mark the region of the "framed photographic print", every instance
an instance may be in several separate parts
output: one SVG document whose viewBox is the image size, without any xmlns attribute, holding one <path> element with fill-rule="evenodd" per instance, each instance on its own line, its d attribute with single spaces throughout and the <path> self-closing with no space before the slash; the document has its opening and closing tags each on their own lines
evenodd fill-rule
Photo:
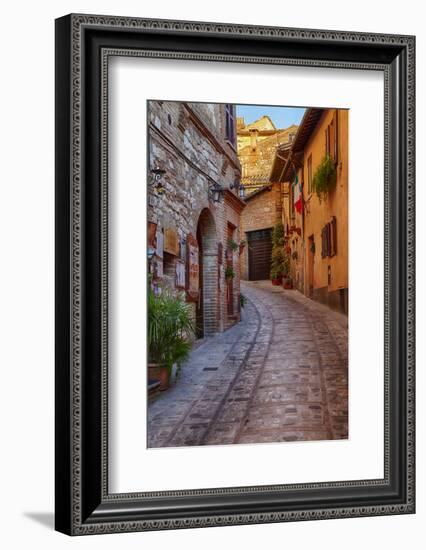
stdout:
<svg viewBox="0 0 426 550">
<path fill-rule="evenodd" d="M 414 240 L 415 38 L 405 36 L 72 14 L 56 20 L 56 530 L 73 535 L 414 513 Z"/>
</svg>

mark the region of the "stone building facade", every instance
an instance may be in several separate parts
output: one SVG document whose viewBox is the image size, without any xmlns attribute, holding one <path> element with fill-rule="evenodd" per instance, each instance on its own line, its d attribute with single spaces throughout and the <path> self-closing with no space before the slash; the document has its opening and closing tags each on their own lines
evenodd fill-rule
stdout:
<svg viewBox="0 0 426 550">
<path fill-rule="evenodd" d="M 237 119 L 238 154 L 242 169 L 242 181 L 245 191 L 245 199 L 247 206 L 241 216 L 240 230 L 242 237 L 247 244 L 240 257 L 241 275 L 244 280 L 260 280 L 269 278 L 272 244 L 272 229 L 276 222 L 280 220 L 282 215 L 282 185 L 280 181 L 279 159 L 285 159 L 297 132 L 297 125 L 293 125 L 285 129 L 277 129 L 269 117 L 265 115 L 251 124 L 246 125 L 243 118 Z"/>
<path fill-rule="evenodd" d="M 231 105 L 207 104 L 161 101 L 150 101 L 148 107 L 149 164 L 148 169 L 148 244 L 149 268 L 152 275 L 152 284 L 158 293 L 165 284 L 175 292 L 184 292 L 196 319 L 198 336 L 208 336 L 224 330 L 239 320 L 240 275 L 238 253 L 234 243 L 239 243 L 240 216 L 245 204 L 238 196 L 238 189 L 234 182 L 239 182 L 241 171 L 237 154 L 235 108 Z M 160 186 L 154 183 L 154 173 L 161 173 Z"/>
<path fill-rule="evenodd" d="M 240 256 L 240 262 L 241 276 L 243 280 L 256 280 L 269 279 L 270 263 L 270 256 L 272 248 L 272 229 L 275 223 L 281 219 L 282 212 L 281 183 L 273 183 L 262 187 L 250 194 L 245 199 L 247 205 L 241 217 L 240 228 L 240 232 L 246 244 Z"/>
<path fill-rule="evenodd" d="M 266 115 L 251 124 L 245 124 L 244 118 L 238 116 L 237 123 L 237 134 L 238 156 L 241 163 L 242 177 L 241 181 L 245 189 L 246 196 L 264 186 L 269 184 L 271 167 L 278 147 L 289 144 L 296 135 L 297 126 L 293 125 L 285 129 L 277 129 L 268 115 Z"/>
</svg>

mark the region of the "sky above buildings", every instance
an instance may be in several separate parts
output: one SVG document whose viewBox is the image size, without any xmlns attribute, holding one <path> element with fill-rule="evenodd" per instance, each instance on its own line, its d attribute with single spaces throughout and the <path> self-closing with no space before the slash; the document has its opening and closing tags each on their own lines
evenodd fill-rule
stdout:
<svg viewBox="0 0 426 550">
<path fill-rule="evenodd" d="M 303 117 L 303 115 L 306 109 L 297 107 L 282 107 L 255 105 L 236 105 L 236 113 L 238 117 L 244 117 L 245 124 L 249 124 L 259 119 L 264 115 L 268 115 L 271 119 L 277 129 L 286 128 L 294 124 L 299 125 Z"/>
</svg>

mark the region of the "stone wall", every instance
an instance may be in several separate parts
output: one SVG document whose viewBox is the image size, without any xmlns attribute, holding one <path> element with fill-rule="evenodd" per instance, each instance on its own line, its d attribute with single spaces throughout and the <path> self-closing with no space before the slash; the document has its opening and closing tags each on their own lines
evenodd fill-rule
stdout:
<svg viewBox="0 0 426 550">
<path fill-rule="evenodd" d="M 285 129 L 277 129 L 268 116 L 263 116 L 258 120 L 250 124 L 246 125 L 243 118 L 238 118 L 237 132 L 238 154 L 241 163 L 242 175 L 242 182 L 245 186 L 247 195 L 268 184 L 273 160 L 274 160 L 277 147 L 290 143 L 297 131 L 297 126 L 293 125 Z"/>
<path fill-rule="evenodd" d="M 154 284 L 160 287 L 166 283 L 171 289 L 186 291 L 195 318 L 197 314 L 197 304 L 203 303 L 203 333 L 207 335 L 223 330 L 239 318 L 228 320 L 224 273 L 220 266 L 224 263 L 218 257 L 220 247 L 225 255 L 228 220 L 239 225 L 239 213 L 244 205 L 237 196 L 234 209 L 226 204 L 223 195 L 221 202 L 210 201 L 208 190 L 216 184 L 227 190 L 240 176 L 240 166 L 236 152 L 236 145 L 228 142 L 225 135 L 225 105 L 158 101 L 150 101 L 148 109 L 149 139 L 149 171 L 157 167 L 165 171 L 161 181 L 164 188 L 164 194 L 158 194 L 153 185 L 148 185 L 148 222 L 157 226 L 156 231 L 164 234 L 176 234 L 178 245 L 172 253 L 164 252 L 162 260 L 157 254 L 157 238 L 152 244 L 156 252 L 151 263 L 151 270 L 154 274 Z M 199 280 L 203 284 L 198 298 L 188 295 L 188 242 L 192 239 L 197 242 L 202 253 Z M 176 287 L 176 266 L 179 262 L 185 271 L 185 286 Z M 234 296 L 239 297 L 239 276 L 234 279 Z M 156 261 L 161 266 L 158 270 L 152 268 Z M 150 183 L 152 176 L 150 172 L 146 175 Z"/>
<path fill-rule="evenodd" d="M 247 205 L 241 216 L 240 227 L 241 238 L 248 242 L 248 232 L 264 229 L 272 228 L 276 222 L 280 220 L 282 207 L 281 184 L 274 183 L 270 185 L 262 188 L 246 198 Z M 241 276 L 243 280 L 248 280 L 249 276 L 248 270 L 249 252 L 248 246 L 245 246 L 244 250 L 240 257 L 240 262 Z"/>
</svg>

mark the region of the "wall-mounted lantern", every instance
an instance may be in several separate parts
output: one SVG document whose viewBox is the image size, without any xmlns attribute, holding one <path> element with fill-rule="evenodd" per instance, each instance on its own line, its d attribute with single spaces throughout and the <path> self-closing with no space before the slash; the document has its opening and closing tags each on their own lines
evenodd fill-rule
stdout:
<svg viewBox="0 0 426 550">
<path fill-rule="evenodd" d="M 148 246 L 147 253 L 149 263 L 150 262 L 155 254 L 155 248 L 152 246 Z"/>
<path fill-rule="evenodd" d="M 218 183 L 214 183 L 213 185 L 208 188 L 208 193 L 209 199 L 216 203 L 220 202 L 224 192 L 224 188 L 220 185 Z"/>
<path fill-rule="evenodd" d="M 245 188 L 243 184 L 237 179 L 230 185 L 230 189 L 237 189 L 238 191 L 238 196 L 242 199 L 244 199 L 245 195 Z"/>
<path fill-rule="evenodd" d="M 161 195 L 165 193 L 165 188 L 162 182 L 162 178 L 166 172 L 166 171 L 156 166 L 155 168 L 151 169 L 152 179 L 151 185 L 153 185 L 155 192 L 157 195 Z"/>
</svg>

